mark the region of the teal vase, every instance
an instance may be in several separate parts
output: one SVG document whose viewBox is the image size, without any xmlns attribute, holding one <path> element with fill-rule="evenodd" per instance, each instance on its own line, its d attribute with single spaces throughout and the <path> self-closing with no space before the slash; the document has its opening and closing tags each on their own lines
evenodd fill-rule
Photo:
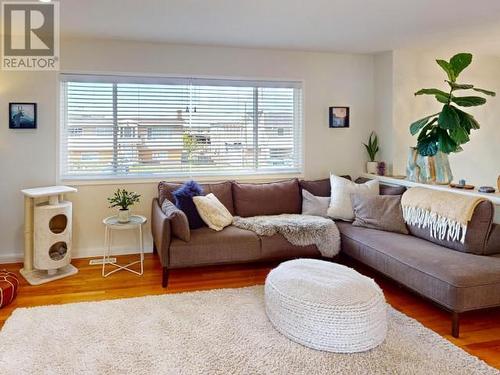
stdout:
<svg viewBox="0 0 500 375">
<path fill-rule="evenodd" d="M 435 156 L 421 156 L 415 147 L 410 147 L 408 155 L 407 168 L 407 180 L 428 184 L 448 184 L 452 181 L 453 177 L 448 157 L 448 155 L 439 151 Z"/>
</svg>

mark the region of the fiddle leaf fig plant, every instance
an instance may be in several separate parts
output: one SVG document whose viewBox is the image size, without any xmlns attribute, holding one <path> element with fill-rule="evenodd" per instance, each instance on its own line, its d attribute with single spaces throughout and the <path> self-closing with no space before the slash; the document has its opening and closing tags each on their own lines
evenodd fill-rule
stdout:
<svg viewBox="0 0 500 375">
<path fill-rule="evenodd" d="M 481 127 L 472 115 L 458 108 L 478 106 L 485 104 L 487 100 L 482 96 L 469 95 L 463 96 L 457 96 L 457 92 L 472 90 L 478 93 L 489 96 L 496 96 L 495 92 L 476 87 L 471 84 L 456 83 L 460 73 L 472 63 L 472 53 L 459 53 L 452 57 L 449 61 L 436 59 L 437 64 L 445 71 L 448 79 L 444 81 L 450 86 L 448 92 L 435 88 L 428 88 L 417 91 L 414 95 L 433 95 L 438 102 L 444 104 L 441 111 L 418 120 L 410 125 L 410 133 L 417 136 L 417 149 L 419 154 L 423 156 L 433 156 L 439 151 L 447 154 L 462 151 L 461 145 L 469 142 L 471 131 Z"/>
</svg>

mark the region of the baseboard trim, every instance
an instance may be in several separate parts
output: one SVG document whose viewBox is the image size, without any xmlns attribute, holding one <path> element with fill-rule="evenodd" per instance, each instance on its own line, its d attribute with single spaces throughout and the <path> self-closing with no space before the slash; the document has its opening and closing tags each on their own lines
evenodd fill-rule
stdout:
<svg viewBox="0 0 500 375">
<path fill-rule="evenodd" d="M 104 252 L 104 248 L 99 249 L 94 248 L 90 249 L 78 249 L 73 251 L 73 259 L 90 258 L 98 257 L 102 257 Z M 114 248 L 111 252 L 110 256 L 115 256 L 135 254 L 139 254 L 139 249 L 135 248 Z M 145 247 L 144 253 L 153 253 L 152 247 Z"/>
<path fill-rule="evenodd" d="M 73 259 L 89 258 L 102 257 L 103 255 L 104 249 L 92 248 L 94 249 L 81 249 L 73 250 Z M 22 253 L 10 253 L 6 254 L 0 254 L 0 264 L 4 264 L 21 263 L 24 261 L 24 257 Z M 118 248 L 112 250 L 112 256 L 117 256 L 134 254 L 138 254 L 139 250 L 136 248 L 122 249 Z M 144 250 L 145 253 L 153 253 L 152 247 L 146 247 Z"/>
<path fill-rule="evenodd" d="M 13 253 L 15 254 L 0 254 L 0 264 L 6 264 L 19 263 L 24 261 L 24 258 L 22 254 L 17 254 Z"/>
</svg>

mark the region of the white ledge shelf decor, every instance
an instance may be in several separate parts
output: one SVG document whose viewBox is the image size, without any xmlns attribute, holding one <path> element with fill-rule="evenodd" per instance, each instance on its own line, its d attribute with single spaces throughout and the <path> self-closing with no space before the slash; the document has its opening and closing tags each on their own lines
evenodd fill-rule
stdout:
<svg viewBox="0 0 500 375">
<path fill-rule="evenodd" d="M 387 176 L 381 176 L 367 173 L 363 173 L 361 177 L 372 179 L 376 179 L 385 184 L 396 185 L 408 187 L 422 187 L 466 195 L 484 198 L 489 200 L 495 205 L 495 214 L 494 223 L 500 223 L 500 192 L 490 193 L 482 193 L 475 189 L 471 190 L 452 188 L 447 185 L 431 184 L 427 184 L 411 181 L 404 178 L 399 178 Z"/>
<path fill-rule="evenodd" d="M 72 235 L 72 203 L 64 200 L 64 194 L 77 192 L 77 189 L 66 186 L 51 186 L 21 190 L 25 197 L 25 244 L 24 265 L 20 272 L 23 277 L 32 285 L 38 285 L 72 275 L 78 272 L 77 268 L 71 265 Z"/>
</svg>

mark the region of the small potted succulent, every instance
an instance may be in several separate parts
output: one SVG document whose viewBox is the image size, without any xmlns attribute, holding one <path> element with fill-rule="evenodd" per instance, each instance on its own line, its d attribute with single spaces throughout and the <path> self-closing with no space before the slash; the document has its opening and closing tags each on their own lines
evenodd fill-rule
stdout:
<svg viewBox="0 0 500 375">
<path fill-rule="evenodd" d="M 129 207 L 134 204 L 139 202 L 140 195 L 135 192 L 129 192 L 124 189 L 117 189 L 113 196 L 108 198 L 108 202 L 110 203 L 110 208 L 119 207 L 118 216 L 118 222 L 122 223 L 126 223 L 130 221 L 130 212 Z"/>
<path fill-rule="evenodd" d="M 378 142 L 378 138 L 376 134 L 372 131 L 368 140 L 368 144 L 364 143 L 363 144 L 365 147 L 368 154 L 370 160 L 367 163 L 367 172 L 372 174 L 376 174 L 377 173 L 377 169 L 378 163 L 375 159 L 377 154 L 379 150 Z"/>
</svg>

